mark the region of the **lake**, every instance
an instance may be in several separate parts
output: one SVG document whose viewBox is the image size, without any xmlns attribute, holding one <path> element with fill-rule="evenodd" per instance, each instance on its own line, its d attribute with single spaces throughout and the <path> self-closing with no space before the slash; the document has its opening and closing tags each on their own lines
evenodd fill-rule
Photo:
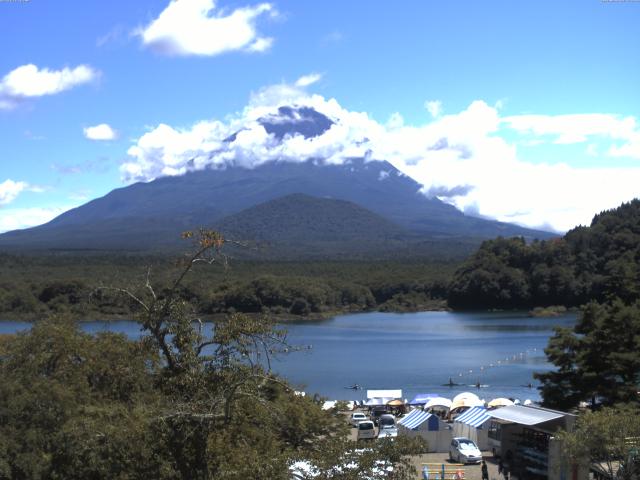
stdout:
<svg viewBox="0 0 640 480">
<path fill-rule="evenodd" d="M 342 315 L 324 321 L 287 323 L 289 344 L 304 347 L 274 360 L 273 367 L 294 385 L 310 394 L 318 393 L 331 399 L 362 399 L 367 393 L 363 390 L 354 391 L 344 387 L 357 383 L 365 389 L 402 389 L 404 397 L 411 399 L 416 393 L 437 393 L 450 398 L 463 391 L 473 391 L 486 400 L 501 396 L 515 398 L 537 400 L 539 395 L 532 373 L 550 369 L 543 352 L 555 326 L 572 326 L 575 322 L 575 313 L 553 318 L 531 318 L 525 313 L 472 313 L 426 312 L 402 314 L 374 312 L 370 313 Z M 139 325 L 129 321 L 111 322 L 86 322 L 82 328 L 91 333 L 104 330 L 124 333 L 133 339 L 140 335 Z M 25 322 L 0 322 L 0 333 L 8 333 L 27 328 L 31 325 Z M 462 385 L 453 387 L 444 386 L 450 379 Z M 478 382 L 484 386 L 478 390 L 474 385 Z"/>
</svg>

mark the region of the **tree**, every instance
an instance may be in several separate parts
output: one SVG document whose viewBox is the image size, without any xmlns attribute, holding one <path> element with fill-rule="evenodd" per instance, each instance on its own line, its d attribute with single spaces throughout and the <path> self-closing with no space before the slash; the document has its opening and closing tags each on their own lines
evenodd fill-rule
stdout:
<svg viewBox="0 0 640 480">
<path fill-rule="evenodd" d="M 575 427 L 571 432 L 561 431 L 556 434 L 562 442 L 564 451 L 567 457 L 577 462 L 587 459 L 591 465 L 595 464 L 610 478 L 618 478 L 622 480 L 636 480 L 640 475 L 640 412 L 636 409 L 627 408 L 623 409 L 606 408 L 596 412 L 588 412 L 580 416 L 576 421 Z"/>
<path fill-rule="evenodd" d="M 393 479 L 411 478 L 407 454 L 421 448 L 420 442 L 402 441 L 392 445 L 379 441 L 356 459 L 356 443 L 347 440 L 347 423 L 340 414 L 323 411 L 319 403 L 310 398 L 297 396 L 286 381 L 270 371 L 271 357 L 287 348 L 286 333 L 266 317 L 234 314 L 217 321 L 212 329 L 201 321 L 181 284 L 196 266 L 226 262 L 220 251 L 226 240 L 218 233 L 205 230 L 184 236 L 196 240 L 196 250 L 181 261 L 175 279 L 166 287 L 152 283 L 150 273 L 139 290 L 114 288 L 137 305 L 143 336 L 136 342 L 115 334 L 92 335 L 82 332 L 75 321 L 59 316 L 36 323 L 30 331 L 0 338 L 0 479 L 66 478 L 165 479 L 204 479 L 288 478 L 289 467 L 295 459 L 305 459 L 317 466 L 324 478 L 363 478 L 378 471 L 379 462 L 394 463 Z M 349 461 L 359 477 L 345 477 L 340 467 Z"/>
<path fill-rule="evenodd" d="M 619 299 L 609 304 L 600 304 L 593 302 L 585 306 L 574 329 L 557 329 L 545 351 L 550 362 L 556 366 L 557 370 L 535 375 L 541 382 L 541 391 L 544 404 L 551 407 L 567 409 L 577 406 L 580 401 L 590 400 L 594 406 L 598 404 L 609 406 L 620 404 L 638 404 L 640 400 L 637 392 L 640 381 L 640 303 L 627 305 Z"/>
</svg>

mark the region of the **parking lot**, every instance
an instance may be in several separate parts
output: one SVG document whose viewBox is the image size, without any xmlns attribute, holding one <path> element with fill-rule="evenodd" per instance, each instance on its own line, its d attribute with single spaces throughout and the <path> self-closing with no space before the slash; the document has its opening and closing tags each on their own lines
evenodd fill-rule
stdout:
<svg viewBox="0 0 640 480">
<path fill-rule="evenodd" d="M 416 468 L 416 479 L 422 479 L 421 471 L 424 463 L 443 465 L 451 465 L 448 459 L 448 453 L 429 453 L 411 457 L 413 464 Z M 498 475 L 497 463 L 494 460 L 491 452 L 486 451 L 482 454 L 488 466 L 489 480 L 502 480 L 503 477 Z M 465 480 L 481 480 L 481 469 L 480 465 L 465 465 L 463 468 Z M 351 439 L 357 440 L 357 429 L 351 428 Z"/>
</svg>

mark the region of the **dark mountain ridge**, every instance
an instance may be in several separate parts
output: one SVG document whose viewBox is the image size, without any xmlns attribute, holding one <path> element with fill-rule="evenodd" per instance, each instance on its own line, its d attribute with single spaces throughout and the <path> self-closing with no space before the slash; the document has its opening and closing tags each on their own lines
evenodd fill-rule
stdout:
<svg viewBox="0 0 640 480">
<path fill-rule="evenodd" d="M 162 177 L 146 183 L 136 183 L 110 192 L 79 207 L 65 212 L 45 225 L 0 235 L 0 249 L 23 250 L 46 249 L 85 249 L 138 251 L 171 249 L 181 245 L 177 239 L 181 231 L 221 224 L 224 218 L 260 204 L 293 194 L 302 193 L 313 197 L 351 202 L 424 239 L 471 238 L 493 238 L 499 236 L 522 236 L 526 238 L 551 238 L 553 234 L 466 215 L 435 197 L 429 198 L 420 192 L 421 185 L 385 161 L 368 161 L 362 158 L 353 158 L 337 166 L 318 158 L 299 162 L 287 161 L 272 161 L 250 168 L 234 165 L 188 172 L 184 175 Z M 272 115 L 266 116 L 258 122 L 279 142 L 288 136 L 299 135 L 308 138 L 320 135 L 333 126 L 333 120 L 308 107 L 281 107 Z M 226 142 L 236 141 L 233 134 Z M 271 224 L 271 228 L 278 230 L 279 225 Z M 363 234 L 361 241 L 368 240 Z"/>
</svg>

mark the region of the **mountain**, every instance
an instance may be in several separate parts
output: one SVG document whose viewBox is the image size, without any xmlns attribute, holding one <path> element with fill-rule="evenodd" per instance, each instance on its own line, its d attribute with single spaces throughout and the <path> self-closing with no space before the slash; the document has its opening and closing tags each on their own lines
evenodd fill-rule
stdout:
<svg viewBox="0 0 640 480">
<path fill-rule="evenodd" d="M 261 258 L 314 258 L 361 257 L 375 254 L 388 256 L 392 250 L 401 251 L 417 239 L 410 232 L 379 215 L 350 202 L 342 200 L 316 198 L 305 194 L 291 194 L 244 210 L 236 214 L 231 215 L 214 224 L 214 228 L 224 233 L 227 238 L 240 240 L 251 239 L 250 245 L 258 248 L 238 248 L 234 253 Z"/>
<path fill-rule="evenodd" d="M 427 239 L 445 239 L 455 237 L 493 238 L 499 236 L 523 236 L 527 238 L 549 238 L 554 234 L 527 229 L 509 224 L 468 216 L 436 198 L 428 198 L 419 192 L 421 185 L 385 161 L 367 161 L 361 158 L 354 158 L 340 165 L 328 163 L 319 158 L 298 162 L 271 161 L 252 168 L 233 165 L 189 172 L 181 176 L 162 177 L 146 183 L 138 183 L 114 190 L 108 194 L 62 214 L 47 224 L 24 230 L 0 234 L 0 249 L 127 250 L 132 251 L 173 248 L 181 244 L 176 240 L 180 231 L 221 224 L 224 218 L 263 203 L 293 194 L 301 193 L 322 199 L 344 200 L 370 211 L 406 230 Z M 260 119 L 261 125 L 279 141 L 287 135 L 301 135 L 307 138 L 318 136 L 332 126 L 332 120 L 308 107 L 280 107 L 277 113 Z M 225 141 L 234 142 L 234 134 Z"/>
</svg>

